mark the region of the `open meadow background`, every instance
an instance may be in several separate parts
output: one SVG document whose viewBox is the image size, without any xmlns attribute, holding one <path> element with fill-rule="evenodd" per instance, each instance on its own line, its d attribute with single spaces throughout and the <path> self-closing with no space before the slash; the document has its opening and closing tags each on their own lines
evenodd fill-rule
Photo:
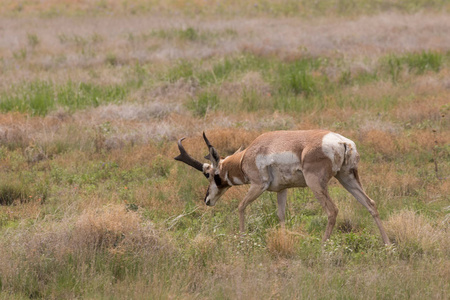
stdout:
<svg viewBox="0 0 450 300">
<path fill-rule="evenodd" d="M 449 1 L 395 0 L 272 0 L 237 1 L 175 0 L 81 0 L 75 1 L 1 0 L 0 5 L 0 299 L 44 298 L 49 299 L 305 299 L 448 299 L 450 295 L 450 7 Z M 177 155 L 176 139 L 186 136 L 185 149 L 200 161 L 208 151 L 200 136 L 204 129 L 212 143 L 224 157 L 265 131 L 320 128 L 334 130 L 355 141 L 361 155 L 360 172 L 366 192 L 374 199 L 393 245 L 385 248 L 370 214 L 333 179 L 329 190 L 340 211 L 332 238 L 323 245 L 320 241 L 328 219 L 309 189 L 289 190 L 286 230 L 279 229 L 275 194 L 265 193 L 247 209 L 247 234 L 239 236 L 237 206 L 248 188 L 235 186 L 211 209 L 203 204 L 207 181 L 197 171 L 172 159 Z"/>
</svg>

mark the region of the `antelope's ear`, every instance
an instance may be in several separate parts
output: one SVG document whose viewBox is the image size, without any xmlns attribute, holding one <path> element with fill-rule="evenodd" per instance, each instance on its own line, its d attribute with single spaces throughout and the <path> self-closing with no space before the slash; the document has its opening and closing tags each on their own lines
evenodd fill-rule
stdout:
<svg viewBox="0 0 450 300">
<path fill-rule="evenodd" d="M 209 160 L 212 162 L 214 168 L 215 168 L 219 165 L 220 157 L 218 153 L 214 147 L 210 147 L 210 153 L 207 155 Z"/>
<path fill-rule="evenodd" d="M 220 157 L 217 151 L 211 144 L 207 138 L 205 133 L 203 131 L 203 137 L 208 147 L 209 151 L 209 153 L 205 158 L 211 161 L 213 165 L 214 169 L 215 168 L 218 166 L 220 159 Z"/>
<path fill-rule="evenodd" d="M 239 146 L 241 147 L 237 150 L 236 150 L 234 154 L 236 154 L 242 151 L 243 151 L 244 147 L 243 146 Z"/>
</svg>

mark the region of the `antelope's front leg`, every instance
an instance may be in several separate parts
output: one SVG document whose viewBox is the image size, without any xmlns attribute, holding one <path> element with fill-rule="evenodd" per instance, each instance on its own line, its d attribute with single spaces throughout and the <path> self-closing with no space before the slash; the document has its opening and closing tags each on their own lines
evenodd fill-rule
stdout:
<svg viewBox="0 0 450 300">
<path fill-rule="evenodd" d="M 245 210 L 248 205 L 256 199 L 265 191 L 266 187 L 261 185 L 251 185 L 246 195 L 243 200 L 239 203 L 238 209 L 239 211 L 240 231 L 243 232 L 245 231 Z"/>
<path fill-rule="evenodd" d="M 284 228 L 285 226 L 285 213 L 287 197 L 287 189 L 286 189 L 277 193 L 278 211 L 278 213 L 277 213 L 280 223 L 281 227 Z"/>
</svg>

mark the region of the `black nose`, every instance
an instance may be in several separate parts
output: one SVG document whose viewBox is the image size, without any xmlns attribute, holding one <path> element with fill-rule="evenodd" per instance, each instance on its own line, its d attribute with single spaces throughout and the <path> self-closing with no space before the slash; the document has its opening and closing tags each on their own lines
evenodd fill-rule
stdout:
<svg viewBox="0 0 450 300">
<path fill-rule="evenodd" d="M 208 206 L 211 206 L 210 201 L 211 200 L 205 200 L 205 204 Z"/>
</svg>

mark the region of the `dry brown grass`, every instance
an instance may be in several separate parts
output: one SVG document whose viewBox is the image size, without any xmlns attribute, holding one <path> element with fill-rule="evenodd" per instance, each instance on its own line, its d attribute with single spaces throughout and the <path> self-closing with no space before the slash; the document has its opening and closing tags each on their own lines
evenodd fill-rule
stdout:
<svg viewBox="0 0 450 300">
<path fill-rule="evenodd" d="M 396 149 L 395 136 L 386 132 L 379 130 L 369 130 L 363 137 L 363 141 L 377 152 L 387 156 L 391 156 L 396 153 Z"/>
<path fill-rule="evenodd" d="M 438 130 L 440 131 L 435 133 L 433 129 L 427 129 L 425 130 L 418 130 L 413 133 L 408 139 L 409 140 L 404 140 L 404 144 L 413 141 L 411 147 L 418 146 L 422 149 L 426 149 L 430 154 L 435 146 L 443 146 L 447 144 L 450 138 L 450 132 L 443 130 Z"/>
<path fill-rule="evenodd" d="M 299 234 L 285 229 L 286 228 L 279 228 L 268 231 L 266 240 L 267 244 L 267 248 L 270 254 L 276 257 L 284 258 L 288 258 L 294 256 L 296 252 L 296 243 L 298 242 L 298 238 Z"/>
<path fill-rule="evenodd" d="M 403 210 L 391 215 L 385 223 L 387 233 L 391 240 L 395 243 L 398 250 L 403 257 L 411 258 L 422 255 L 429 255 L 435 253 L 448 253 L 450 249 L 450 242 L 447 235 L 448 224 L 442 224 L 442 227 L 433 227 L 425 217 L 413 211 L 407 210 Z"/>
<path fill-rule="evenodd" d="M 415 172 L 406 172 L 407 168 L 400 166 L 394 167 L 389 163 L 379 161 L 379 162 L 367 164 L 363 162 L 360 165 L 361 173 L 362 181 L 364 186 L 375 187 L 384 191 L 385 196 L 391 197 L 415 194 L 421 188 L 421 184 L 423 181 Z"/>
<path fill-rule="evenodd" d="M 446 91 L 439 92 L 435 91 L 433 96 L 418 97 L 413 101 L 408 101 L 400 104 L 392 113 L 400 120 L 404 122 L 408 122 L 411 126 L 424 125 L 423 122 L 435 121 L 442 122 L 442 125 L 446 124 L 448 125 L 450 117 L 445 107 L 448 102 L 449 93 Z M 426 89 L 430 94 L 433 90 L 433 87 L 427 85 Z"/>
<path fill-rule="evenodd" d="M 191 246 L 194 252 L 195 257 L 198 261 L 203 262 L 207 259 L 213 255 L 216 250 L 217 245 L 217 241 L 210 236 L 203 234 L 199 233 L 192 241 Z"/>
<path fill-rule="evenodd" d="M 27 272 L 31 274 L 25 276 L 37 276 L 38 284 L 46 284 L 54 272 L 58 272 L 58 267 L 50 271 L 46 269 L 49 263 L 55 261 L 56 265 L 66 265 L 68 257 L 80 264 L 88 263 L 83 268 L 87 269 L 90 262 L 94 259 L 96 254 L 106 251 L 110 255 L 124 255 L 129 252 L 149 257 L 163 253 L 168 254 L 174 249 L 170 240 L 163 234 L 155 229 L 151 223 L 143 221 L 137 212 L 128 211 L 121 205 L 109 205 L 101 208 L 87 210 L 77 217 L 70 216 L 62 221 L 45 222 L 39 221 L 28 229 L 21 230 L 19 234 L 6 233 L 10 239 L 3 239 L 0 243 L 0 252 L 4 258 L 8 258 L 6 263 L 0 263 L 3 285 L 9 287 L 22 284 L 21 282 L 15 282 L 18 272 Z"/>
<path fill-rule="evenodd" d="M 11 237 L 13 244 L 2 242 L 0 247 L 2 255 L 8 261 L 0 263 L 0 268 L 2 275 L 2 285 L 4 290 L 8 290 L 17 296 L 30 297 L 38 297 L 50 299 L 65 298 L 76 298 L 77 290 L 61 289 L 57 292 L 52 288 L 59 285 L 59 280 L 64 277 L 70 281 L 75 281 L 81 284 L 95 285 L 112 280 L 110 275 L 103 276 L 99 274 L 94 277 L 96 267 L 102 264 L 106 266 L 120 262 L 127 263 L 131 251 L 132 255 L 138 255 L 145 260 L 154 260 L 170 252 L 169 248 L 159 249 L 155 243 L 146 241 L 145 243 L 124 246 L 124 242 L 118 247 L 111 243 L 108 249 L 97 248 L 97 253 L 93 245 L 81 244 L 74 244 L 79 241 L 71 237 L 73 232 L 68 227 L 55 224 L 54 228 L 39 228 L 39 231 L 32 231 L 27 234 Z M 20 248 L 14 247 L 17 243 L 21 244 Z M 154 241 L 154 235 L 148 237 Z"/>
</svg>

